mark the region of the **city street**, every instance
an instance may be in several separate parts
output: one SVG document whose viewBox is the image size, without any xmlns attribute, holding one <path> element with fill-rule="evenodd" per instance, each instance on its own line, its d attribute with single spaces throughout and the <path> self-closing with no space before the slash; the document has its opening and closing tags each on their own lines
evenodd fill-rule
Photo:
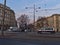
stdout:
<svg viewBox="0 0 60 45">
<path fill-rule="evenodd" d="M 5 38 L 4 39 L 0 39 L 0 45 L 60 45 L 60 40 L 56 41 L 57 40 L 47 40 L 49 41 L 45 40 L 26 40 L 22 39 L 18 40 L 14 39 L 9 38 L 11 39 Z"/>
<path fill-rule="evenodd" d="M 39 34 L 36 32 L 4 32 L 4 37 L 6 38 L 10 38 L 23 39 L 33 39 L 40 40 L 44 39 L 42 40 L 50 39 L 57 40 L 55 39 L 59 40 L 60 38 L 60 32 L 57 32 L 54 34 L 47 33 Z"/>
<path fill-rule="evenodd" d="M 0 36 L 0 45 L 60 45 L 60 33 L 59 32 L 54 34 L 45 33 L 41 34 L 37 34 L 37 32 L 4 32 L 4 38 L 1 38 Z"/>
</svg>

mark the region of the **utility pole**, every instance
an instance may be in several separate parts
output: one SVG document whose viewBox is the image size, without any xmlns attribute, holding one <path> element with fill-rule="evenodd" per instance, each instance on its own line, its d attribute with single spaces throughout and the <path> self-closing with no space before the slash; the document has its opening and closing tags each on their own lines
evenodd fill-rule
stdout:
<svg viewBox="0 0 60 45">
<path fill-rule="evenodd" d="M 6 0 L 4 0 L 3 12 L 3 16 L 2 25 L 2 36 L 4 36 L 4 24 L 5 20 L 4 22 L 5 16 L 5 12 L 6 4 Z"/>
<path fill-rule="evenodd" d="M 35 10 L 36 12 L 35 3 L 34 6 L 34 12 L 33 10 L 34 15 L 33 13 L 34 17 L 33 15 L 34 21 L 34 28 L 35 26 Z"/>
<path fill-rule="evenodd" d="M 35 27 L 35 16 L 37 9 L 40 9 L 40 7 L 36 8 L 35 4 L 32 6 L 34 7 L 26 7 L 26 9 L 31 8 L 32 9 L 33 8 L 33 19 L 34 29 Z"/>
</svg>

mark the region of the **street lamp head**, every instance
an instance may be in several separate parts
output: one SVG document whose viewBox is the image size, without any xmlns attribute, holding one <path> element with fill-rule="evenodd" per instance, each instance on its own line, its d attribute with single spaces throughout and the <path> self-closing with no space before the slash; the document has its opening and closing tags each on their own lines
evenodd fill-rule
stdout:
<svg viewBox="0 0 60 45">
<path fill-rule="evenodd" d="M 28 9 L 28 7 L 24 8 L 27 9 Z"/>
<path fill-rule="evenodd" d="M 37 9 L 36 12 L 38 12 Z"/>
<path fill-rule="evenodd" d="M 41 9 L 41 7 L 38 7 L 38 9 Z"/>
</svg>

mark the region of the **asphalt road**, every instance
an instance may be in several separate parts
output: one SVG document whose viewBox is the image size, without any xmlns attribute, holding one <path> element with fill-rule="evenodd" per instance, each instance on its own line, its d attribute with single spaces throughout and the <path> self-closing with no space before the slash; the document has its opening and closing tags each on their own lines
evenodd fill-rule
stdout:
<svg viewBox="0 0 60 45">
<path fill-rule="evenodd" d="M 29 35 L 32 36 L 30 35 L 35 36 L 59 36 L 60 38 L 60 32 L 56 32 L 55 34 L 47 33 L 38 34 L 37 32 L 4 32 L 5 35 L 11 35 L 9 34 L 19 36 Z"/>
<path fill-rule="evenodd" d="M 45 40 L 25 40 L 21 39 L 17 40 L 18 39 L 13 39 L 9 38 L 11 39 L 8 38 L 4 39 L 6 38 L 2 38 L 1 40 L 0 38 L 0 45 L 60 45 L 60 40 L 56 41 L 57 40 L 47 40 L 49 41 Z"/>
<path fill-rule="evenodd" d="M 48 39 L 51 38 L 55 40 L 55 38 L 59 40 L 60 39 L 60 32 L 56 32 L 55 34 L 50 34 L 50 33 L 43 33 L 43 34 L 38 34 L 37 32 L 4 32 L 4 37 L 7 37 L 7 38 L 19 38 L 19 39 L 38 39 L 39 40 L 40 39 L 41 40 L 41 39 Z M 0 37 L 2 37 L 0 36 Z M 58 39 L 59 38 L 59 39 Z"/>
</svg>

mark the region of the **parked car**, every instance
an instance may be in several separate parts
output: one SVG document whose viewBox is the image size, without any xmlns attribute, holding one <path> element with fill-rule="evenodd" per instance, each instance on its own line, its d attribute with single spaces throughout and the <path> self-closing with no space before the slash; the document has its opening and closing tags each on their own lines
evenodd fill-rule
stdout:
<svg viewBox="0 0 60 45">
<path fill-rule="evenodd" d="M 7 29 L 7 31 L 17 32 L 21 32 L 20 31 L 17 27 L 9 27 L 11 28 Z"/>
<path fill-rule="evenodd" d="M 12 30 L 11 29 L 7 29 L 6 31 L 11 32 Z"/>
<path fill-rule="evenodd" d="M 44 32 L 48 32 L 52 34 L 56 33 L 55 32 L 54 28 L 40 28 L 42 29 L 38 30 L 38 34 L 39 32 L 40 34 Z"/>
</svg>

